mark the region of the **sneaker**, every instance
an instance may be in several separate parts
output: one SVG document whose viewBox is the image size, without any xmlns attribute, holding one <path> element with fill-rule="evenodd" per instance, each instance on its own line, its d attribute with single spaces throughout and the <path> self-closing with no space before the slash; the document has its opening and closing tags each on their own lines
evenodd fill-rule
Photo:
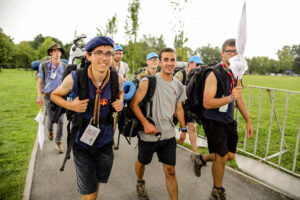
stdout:
<svg viewBox="0 0 300 200">
<path fill-rule="evenodd" d="M 194 170 L 195 176 L 200 177 L 201 175 L 201 170 L 202 166 L 206 166 L 206 162 L 205 164 L 203 160 L 203 156 L 202 154 L 192 153 L 191 155 L 191 159 L 194 165 Z"/>
<path fill-rule="evenodd" d="M 59 142 L 61 141 L 57 142 L 56 147 L 57 153 L 59 154 L 63 153 L 63 147 L 61 142 Z"/>
<path fill-rule="evenodd" d="M 48 136 L 49 140 L 53 140 L 53 130 L 48 130 Z"/>
<path fill-rule="evenodd" d="M 136 187 L 137 191 L 137 196 L 140 198 L 138 199 L 145 200 L 150 200 L 150 199 L 147 193 L 145 186 L 145 181 L 143 180 L 141 181 L 137 181 Z"/>
<path fill-rule="evenodd" d="M 212 190 L 209 198 L 211 199 L 209 200 L 226 200 L 226 196 L 225 189 L 223 187 L 220 189 L 218 189 L 214 187 Z"/>
</svg>

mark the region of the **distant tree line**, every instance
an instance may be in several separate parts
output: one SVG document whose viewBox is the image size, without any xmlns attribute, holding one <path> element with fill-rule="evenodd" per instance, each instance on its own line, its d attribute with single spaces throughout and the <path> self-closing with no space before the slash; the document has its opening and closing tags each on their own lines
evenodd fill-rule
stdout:
<svg viewBox="0 0 300 200">
<path fill-rule="evenodd" d="M 47 55 L 47 50 L 50 45 L 55 42 L 62 46 L 66 51 L 62 58 L 68 59 L 70 50 L 72 43 L 63 44 L 59 39 L 49 36 L 38 35 L 31 41 L 23 41 L 18 44 L 14 43 L 12 38 L 4 33 L 0 26 L 0 65 L 9 68 L 25 68 L 29 69 L 32 61 L 38 60 Z M 129 0 L 128 10 L 128 14 L 125 20 L 125 28 L 126 44 L 121 44 L 124 49 L 124 55 L 123 60 L 127 62 L 132 72 L 141 67 L 146 66 L 145 59 L 147 54 L 152 51 L 158 53 L 162 48 L 166 47 L 165 41 L 163 35 L 156 37 L 149 35 L 143 35 L 139 41 L 137 40 L 139 31 L 139 20 L 140 0 Z M 285 46 L 281 49 L 277 51 L 278 60 L 267 58 L 269 57 L 259 57 L 247 58 L 249 68 L 248 73 L 253 74 L 283 73 L 289 71 L 300 74 L 300 43 L 299 45 Z M 177 53 L 177 59 L 180 61 L 187 61 L 190 56 L 198 54 L 205 64 L 221 61 L 221 51 L 219 47 L 212 47 L 209 43 L 205 46 L 200 47 L 194 50 L 186 45 L 188 38 L 184 31 L 184 23 L 180 18 L 173 21 L 174 25 L 172 31 L 175 37 L 173 45 Z M 106 35 L 114 38 L 118 31 L 117 26 L 118 19 L 115 13 L 107 22 L 106 26 L 101 28 L 96 27 L 97 35 Z M 174 10 L 174 16 L 180 16 L 188 0 L 173 0 L 170 5 Z"/>
</svg>

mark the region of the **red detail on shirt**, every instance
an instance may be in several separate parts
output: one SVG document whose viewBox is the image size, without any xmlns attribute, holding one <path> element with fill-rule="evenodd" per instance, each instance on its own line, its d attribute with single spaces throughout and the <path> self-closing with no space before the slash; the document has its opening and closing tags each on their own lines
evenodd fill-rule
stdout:
<svg viewBox="0 0 300 200">
<path fill-rule="evenodd" d="M 229 96 L 231 94 L 232 90 L 234 87 L 234 83 L 235 83 L 234 79 L 234 75 L 232 71 L 227 69 L 226 65 L 223 63 L 221 65 L 225 70 L 230 77 L 231 79 L 230 87 L 229 92 Z"/>
<path fill-rule="evenodd" d="M 99 105 L 100 104 L 101 106 L 105 106 L 108 102 L 108 99 L 103 98 L 105 99 L 100 99 Z"/>
</svg>

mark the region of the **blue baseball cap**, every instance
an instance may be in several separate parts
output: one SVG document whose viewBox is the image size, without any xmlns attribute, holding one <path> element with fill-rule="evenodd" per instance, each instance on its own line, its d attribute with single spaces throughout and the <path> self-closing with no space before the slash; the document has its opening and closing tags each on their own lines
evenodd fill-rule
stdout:
<svg viewBox="0 0 300 200">
<path fill-rule="evenodd" d="M 189 62 L 196 62 L 198 64 L 204 64 L 204 63 L 198 55 L 193 55 L 195 56 L 191 56 L 188 61 Z"/>
<path fill-rule="evenodd" d="M 110 38 L 106 36 L 97 36 L 95 37 L 88 42 L 85 46 L 85 51 L 89 52 L 93 49 L 99 46 L 107 45 L 113 47 L 114 47 L 114 41 Z"/>
<path fill-rule="evenodd" d="M 123 46 L 118 45 L 115 45 L 114 50 L 115 51 L 124 51 L 122 47 Z"/>
<path fill-rule="evenodd" d="M 158 58 L 158 56 L 155 52 L 151 52 L 147 54 L 146 60 L 150 60 L 151 58 L 156 57 Z"/>
</svg>

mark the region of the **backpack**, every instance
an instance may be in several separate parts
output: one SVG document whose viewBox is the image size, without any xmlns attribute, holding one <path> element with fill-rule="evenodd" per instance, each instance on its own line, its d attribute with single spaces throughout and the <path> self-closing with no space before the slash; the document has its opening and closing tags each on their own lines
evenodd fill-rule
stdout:
<svg viewBox="0 0 300 200">
<path fill-rule="evenodd" d="M 67 160 L 68 159 L 70 158 L 70 154 L 75 142 L 77 136 L 77 132 L 81 129 L 83 124 L 88 124 L 89 122 L 88 120 L 84 119 L 84 117 L 80 114 L 73 111 L 67 110 L 66 113 L 67 118 L 68 122 L 67 127 L 67 149 L 65 157 L 62 165 L 60 169 L 60 171 L 64 171 L 64 167 Z M 78 82 L 77 82 L 79 90 L 79 100 L 83 100 L 89 98 L 88 89 L 88 78 L 87 71 L 88 67 L 84 66 L 86 67 L 76 70 L 76 73 L 78 78 Z M 113 102 L 117 99 L 118 95 L 118 74 L 114 68 L 110 66 L 110 72 L 111 84 L 110 89 L 111 87 L 111 101 Z M 115 112 L 111 106 L 111 111 L 110 115 L 109 115 L 103 119 L 102 120 L 103 123 L 108 124 L 113 124 L 113 121 L 112 112 Z M 91 148 L 91 153 L 94 153 L 95 149 L 96 142 L 95 141 Z M 72 127 L 71 129 L 71 125 L 72 123 Z"/>
<path fill-rule="evenodd" d="M 220 73 L 221 67 L 222 66 L 213 64 L 203 67 L 194 69 L 190 71 L 187 82 L 188 82 L 186 89 L 187 99 L 185 105 L 186 106 L 188 115 L 199 124 L 202 124 L 202 118 L 204 110 L 203 103 L 203 95 L 206 77 L 209 71 L 210 73 L 212 70 L 215 75 L 217 80 L 218 88 L 221 87 L 224 92 L 225 90 L 225 85 L 226 85 L 225 81 L 221 78 Z"/>
<path fill-rule="evenodd" d="M 119 133 L 125 136 L 126 139 L 129 144 L 131 144 L 130 140 L 126 138 L 136 137 L 139 131 L 139 130 L 143 129 L 143 127 L 140 122 L 136 117 L 132 110 L 131 110 L 129 106 L 130 102 L 127 102 L 125 106 L 121 112 L 119 112 L 119 120 L 118 125 Z M 150 121 L 153 121 L 146 117 L 148 117 L 148 116 L 152 117 L 152 104 L 153 106 L 152 97 L 153 97 L 156 86 L 156 78 L 155 74 L 150 76 L 146 76 L 148 79 L 148 89 L 146 94 L 143 100 L 142 101 L 139 105 L 144 116 Z M 146 109 L 149 102 L 150 104 L 150 113 L 147 113 Z M 135 82 L 136 86 L 138 87 L 139 82 Z"/>
</svg>

